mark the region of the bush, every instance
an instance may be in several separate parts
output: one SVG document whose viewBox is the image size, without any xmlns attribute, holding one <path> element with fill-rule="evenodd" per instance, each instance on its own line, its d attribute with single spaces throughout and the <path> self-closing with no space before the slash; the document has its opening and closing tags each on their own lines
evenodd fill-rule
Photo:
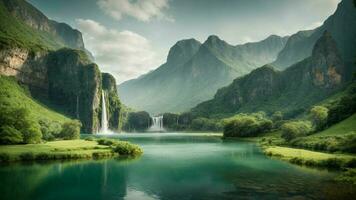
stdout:
<svg viewBox="0 0 356 200">
<path fill-rule="evenodd" d="M 114 152 L 119 154 L 120 155 L 133 156 L 137 156 L 142 154 L 143 153 L 142 149 L 138 146 L 127 142 L 120 141 L 114 146 L 113 150 Z"/>
<path fill-rule="evenodd" d="M 310 112 L 312 117 L 313 123 L 316 131 L 320 131 L 324 129 L 327 121 L 328 113 L 328 109 L 326 107 L 320 106 L 314 106 L 311 110 Z"/>
<path fill-rule="evenodd" d="M 42 134 L 40 129 L 38 123 L 33 120 L 30 116 L 28 110 L 24 108 L 12 108 L 4 106 L 0 106 L 0 123 L 2 127 L 3 136 L 2 138 L 8 140 L 3 143 L 10 142 L 9 138 L 14 139 L 12 142 L 18 143 L 20 139 L 19 134 L 20 133 L 23 139 L 22 143 L 37 143 L 41 142 Z"/>
<path fill-rule="evenodd" d="M 283 113 L 281 111 L 277 111 L 272 114 L 271 118 L 273 122 L 277 122 L 283 120 Z"/>
<path fill-rule="evenodd" d="M 6 153 L 0 153 L 0 162 L 8 162 L 10 160 L 10 156 Z"/>
<path fill-rule="evenodd" d="M 33 125 L 28 129 L 23 131 L 24 143 L 31 144 L 33 144 L 40 143 L 42 138 L 42 134 L 38 125 Z"/>
<path fill-rule="evenodd" d="M 264 118 L 266 117 L 260 113 L 257 113 L 253 114 L 249 114 L 251 115 L 244 114 L 240 114 L 230 119 L 229 119 L 225 122 L 224 131 L 224 136 L 227 137 L 249 137 L 256 136 L 262 133 L 264 133 L 270 131 L 273 125 L 272 121 L 268 119 Z"/>
<path fill-rule="evenodd" d="M 61 131 L 61 124 L 57 122 L 53 121 L 50 121 L 46 119 L 40 119 L 39 122 L 40 127 L 42 134 L 42 139 L 46 140 L 47 141 L 51 141 L 57 138 L 59 138 L 59 135 Z"/>
<path fill-rule="evenodd" d="M 102 138 L 103 139 L 100 139 L 97 141 L 99 145 L 111 146 L 115 144 L 117 144 L 118 141 L 115 140 Z"/>
<path fill-rule="evenodd" d="M 35 158 L 34 154 L 31 152 L 26 152 L 28 153 L 24 153 L 19 156 L 21 160 L 25 161 L 34 160 Z"/>
<path fill-rule="evenodd" d="M 78 139 L 80 138 L 80 129 L 82 125 L 81 125 L 80 121 L 76 120 L 71 120 L 73 121 L 66 122 L 62 125 L 62 129 L 60 133 L 60 137 L 65 140 L 69 140 Z"/>
<path fill-rule="evenodd" d="M 312 127 L 310 122 L 308 121 L 295 121 L 293 122 L 288 122 L 282 125 L 281 129 L 282 133 L 281 137 L 287 141 L 290 141 L 298 137 L 306 136 L 307 135 L 312 131 Z"/>
<path fill-rule="evenodd" d="M 0 127 L 0 144 L 18 144 L 23 142 L 23 137 L 21 133 L 13 127 L 6 125 Z"/>
</svg>

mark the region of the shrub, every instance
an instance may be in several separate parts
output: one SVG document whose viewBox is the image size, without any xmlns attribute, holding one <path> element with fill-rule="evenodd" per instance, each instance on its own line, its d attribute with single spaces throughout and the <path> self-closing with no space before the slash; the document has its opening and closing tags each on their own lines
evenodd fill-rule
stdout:
<svg viewBox="0 0 356 200">
<path fill-rule="evenodd" d="M 111 146 L 115 144 L 117 144 L 118 141 L 110 139 L 103 138 L 101 139 L 100 139 L 97 141 L 99 145 Z"/>
<path fill-rule="evenodd" d="M 0 106 L 0 123 L 5 131 L 4 138 L 10 139 L 9 138 L 15 139 L 16 144 L 20 140 L 19 133 L 21 134 L 23 139 L 22 143 L 37 143 L 41 142 L 42 134 L 39 127 L 38 123 L 31 119 L 30 115 L 28 110 L 24 108 L 12 108 L 4 106 Z"/>
<path fill-rule="evenodd" d="M 90 141 L 95 141 L 96 140 L 95 137 L 90 136 L 88 137 L 87 137 L 83 140 Z"/>
<path fill-rule="evenodd" d="M 321 106 L 314 106 L 310 111 L 312 117 L 313 123 L 315 127 L 316 131 L 320 131 L 324 129 L 327 121 L 328 113 L 329 110 L 325 107 Z"/>
<path fill-rule="evenodd" d="M 56 138 L 58 138 L 61 131 L 61 124 L 57 122 L 53 121 L 50 121 L 46 119 L 40 119 L 39 122 L 40 127 L 42 134 L 42 139 L 46 140 L 47 141 L 51 141 L 55 139 Z"/>
<path fill-rule="evenodd" d="M 81 125 L 80 121 L 76 120 L 71 120 L 73 121 L 66 122 L 62 125 L 62 129 L 60 133 L 60 137 L 64 139 L 65 140 L 79 139 L 80 137 L 80 129 L 82 125 Z"/>
<path fill-rule="evenodd" d="M 133 156 L 137 156 L 142 154 L 143 153 L 142 149 L 138 146 L 127 142 L 120 141 L 114 146 L 113 150 L 114 152 L 119 154 L 120 155 Z"/>
<path fill-rule="evenodd" d="M 272 121 L 267 119 L 260 113 L 251 114 L 250 115 L 244 114 L 240 114 L 230 119 L 229 119 L 225 122 L 224 131 L 224 136 L 227 137 L 247 137 L 256 136 L 259 134 L 264 133 L 270 131 L 273 125 Z"/>
<path fill-rule="evenodd" d="M 0 162 L 8 162 L 10 160 L 10 156 L 6 153 L 0 153 Z"/>
<path fill-rule="evenodd" d="M 281 137 L 287 141 L 290 141 L 298 137 L 306 136 L 308 134 L 312 131 L 312 127 L 310 122 L 308 121 L 295 121 L 293 122 L 288 122 L 282 125 L 281 129 L 282 133 Z"/>
<path fill-rule="evenodd" d="M 18 144 L 23 142 L 23 137 L 21 133 L 13 127 L 6 125 L 0 127 L 0 144 Z"/>
<path fill-rule="evenodd" d="M 36 159 L 35 158 L 34 154 L 31 152 L 28 152 L 24 153 L 19 156 L 21 160 L 27 161 L 32 160 Z"/>
<path fill-rule="evenodd" d="M 272 114 L 271 118 L 273 122 L 277 122 L 283 120 L 283 113 L 281 111 L 277 111 Z"/>
<path fill-rule="evenodd" d="M 33 144 L 40 143 L 42 138 L 42 134 L 39 127 L 34 124 L 34 125 L 29 128 L 28 129 L 23 131 L 24 143 L 31 144 Z"/>
</svg>

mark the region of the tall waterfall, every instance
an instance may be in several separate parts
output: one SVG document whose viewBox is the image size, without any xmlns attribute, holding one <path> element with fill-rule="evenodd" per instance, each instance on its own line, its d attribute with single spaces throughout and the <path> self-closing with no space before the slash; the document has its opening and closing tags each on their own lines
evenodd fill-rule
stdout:
<svg viewBox="0 0 356 200">
<path fill-rule="evenodd" d="M 163 116 L 153 116 L 152 119 L 153 123 L 149 130 L 150 131 L 154 131 L 159 132 L 164 131 L 163 124 Z"/>
<path fill-rule="evenodd" d="M 106 105 L 105 98 L 105 94 L 103 90 L 102 91 L 102 109 L 101 124 L 101 128 L 100 133 L 104 134 L 108 132 L 108 127 L 107 114 Z"/>
</svg>

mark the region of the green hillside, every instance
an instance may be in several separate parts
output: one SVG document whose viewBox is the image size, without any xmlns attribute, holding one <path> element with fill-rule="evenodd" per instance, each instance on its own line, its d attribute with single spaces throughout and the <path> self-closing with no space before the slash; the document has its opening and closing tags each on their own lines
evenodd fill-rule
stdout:
<svg viewBox="0 0 356 200">
<path fill-rule="evenodd" d="M 39 50 L 40 49 L 55 49 L 59 47 L 65 46 L 60 42 L 53 36 L 46 32 L 37 30 L 28 26 L 21 21 L 12 16 L 6 8 L 4 4 L 4 1 L 0 1 L 0 46 L 3 47 L 15 46 L 28 48 L 29 49 Z M 22 4 L 24 2 L 18 1 Z"/>
<path fill-rule="evenodd" d="M 38 101 L 32 98 L 29 92 L 26 87 L 20 86 L 16 80 L 12 77 L 0 76 L 0 107 L 5 106 L 9 108 L 25 108 L 29 111 L 31 116 L 38 121 L 39 120 L 45 120 L 54 121 L 62 123 L 71 119 L 61 114 L 42 104 Z"/>
</svg>

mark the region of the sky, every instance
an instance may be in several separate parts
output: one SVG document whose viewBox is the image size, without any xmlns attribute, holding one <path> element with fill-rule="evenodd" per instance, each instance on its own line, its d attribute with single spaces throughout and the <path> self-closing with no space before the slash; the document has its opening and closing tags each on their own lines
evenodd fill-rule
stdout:
<svg viewBox="0 0 356 200">
<path fill-rule="evenodd" d="M 282 36 L 289 35 L 301 30 L 313 29 L 321 25 L 325 19 L 334 12 L 340 0 L 27 0 L 50 18 L 59 22 L 64 22 L 79 30 L 83 33 L 83 37 L 86 48 L 94 54 L 95 60 L 102 71 L 112 73 L 115 77 L 118 83 L 140 76 L 158 67 L 165 62 L 170 48 L 178 41 L 183 39 L 194 38 L 203 43 L 209 35 L 216 35 L 227 42 L 233 45 L 259 41 L 273 34 Z"/>
</svg>

